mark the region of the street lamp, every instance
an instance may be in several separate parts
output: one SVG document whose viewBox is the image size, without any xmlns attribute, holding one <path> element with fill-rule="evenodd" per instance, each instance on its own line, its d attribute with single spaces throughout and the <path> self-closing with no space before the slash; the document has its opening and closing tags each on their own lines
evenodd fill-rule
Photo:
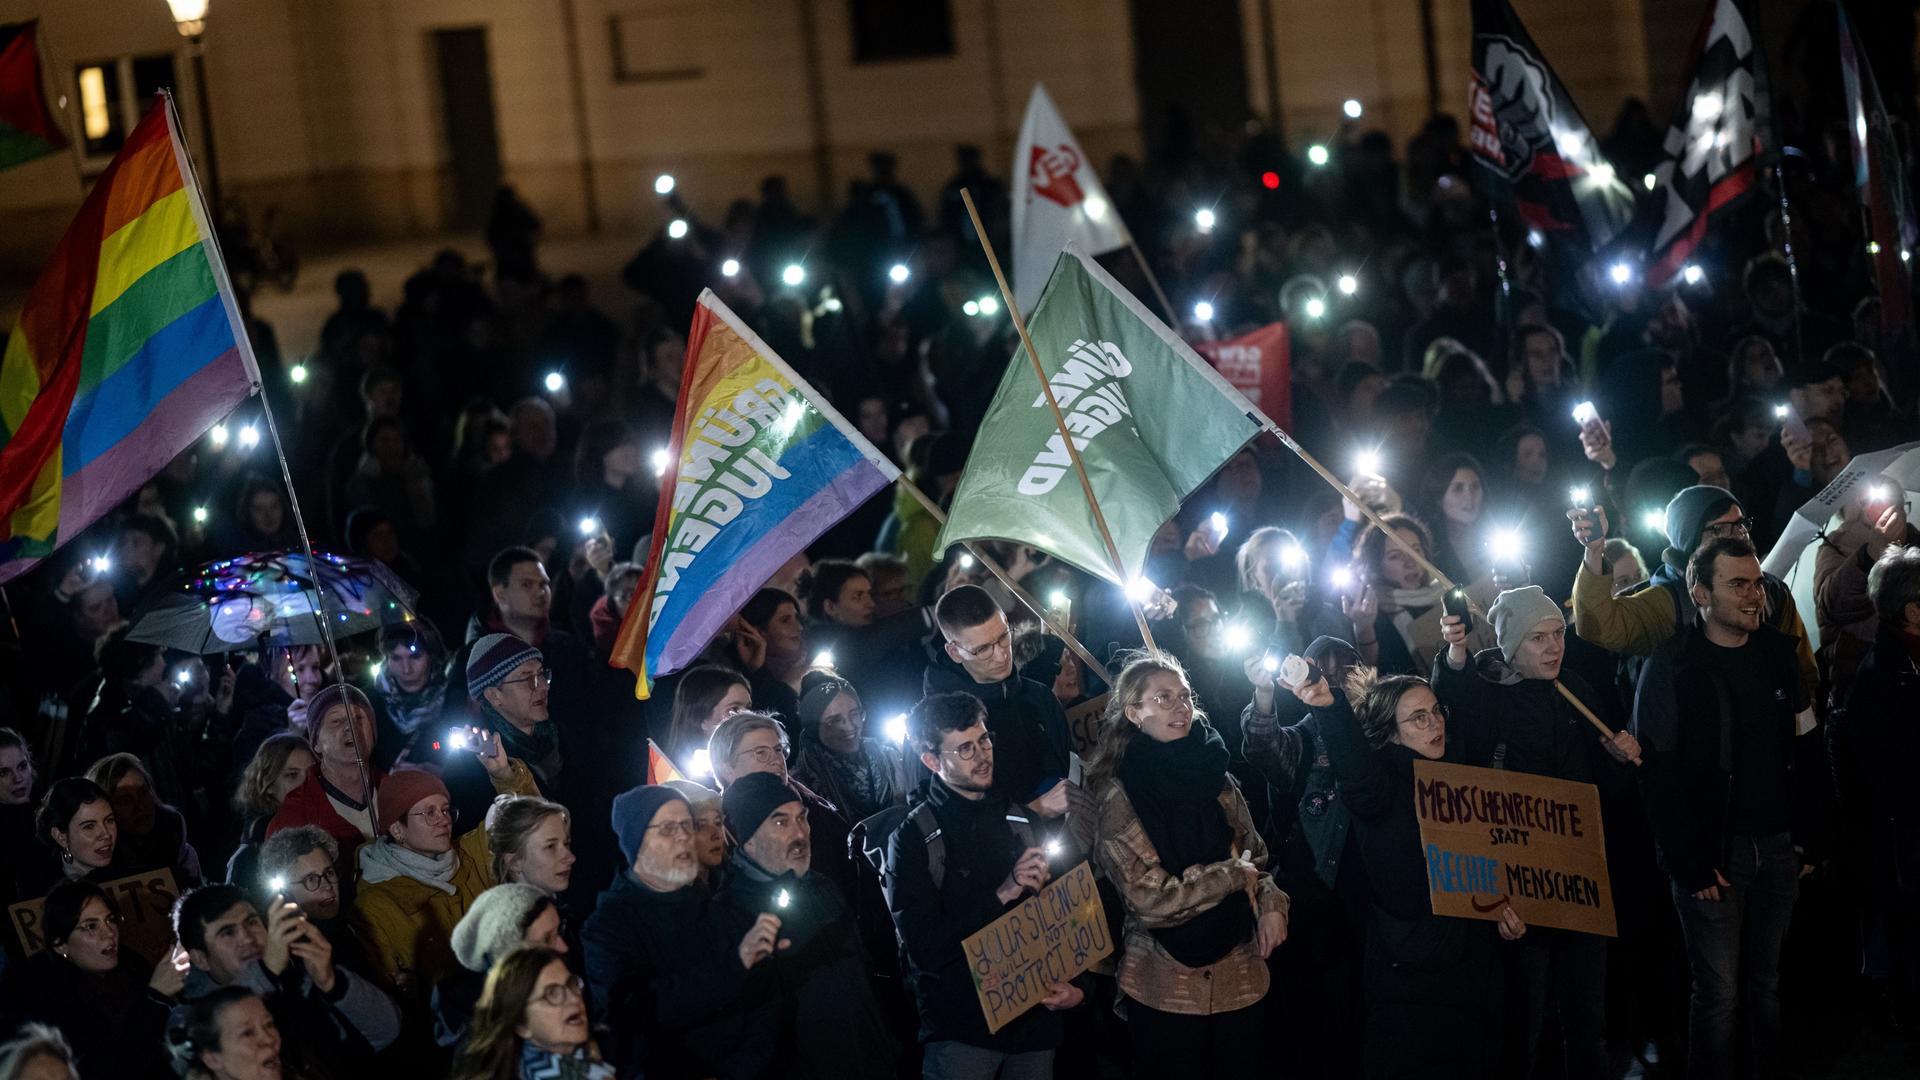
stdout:
<svg viewBox="0 0 1920 1080">
<path fill-rule="evenodd" d="M 210 0 L 166 0 L 178 31 L 188 42 L 193 71 L 205 160 L 205 187 L 210 207 L 217 220 L 220 201 L 219 176 L 204 58 L 205 52 L 203 37 Z"/>
</svg>

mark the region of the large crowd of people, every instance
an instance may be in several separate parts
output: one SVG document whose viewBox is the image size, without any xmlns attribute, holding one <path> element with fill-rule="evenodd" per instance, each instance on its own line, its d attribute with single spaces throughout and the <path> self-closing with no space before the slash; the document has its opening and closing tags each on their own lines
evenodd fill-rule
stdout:
<svg viewBox="0 0 1920 1080">
<path fill-rule="evenodd" d="M 1854 487 L 1789 584 L 1760 567 L 1796 511 L 1858 456 L 1920 437 L 1912 343 L 1885 337 L 1839 136 L 1810 128 L 1786 173 L 1796 265 L 1786 262 L 1777 189 L 1722 217 L 1685 276 L 1654 290 L 1632 265 L 1599 294 L 1560 288 L 1538 236 L 1489 229 L 1454 120 L 1436 115 L 1404 150 L 1354 124 L 1316 165 L 1259 136 L 1227 149 L 1173 137 L 1151 161 L 1112 160 L 1106 184 L 1195 342 L 1287 325 L 1293 435 L 1348 480 L 1351 502 L 1273 441 L 1244 448 L 1154 536 L 1145 641 L 1122 591 L 1021 543 L 938 551 L 936 519 L 904 493 L 878 495 L 778 571 L 687 669 L 657 679 L 647 700 L 607 660 L 643 576 L 696 296 L 710 287 L 934 500 L 950 501 L 1016 340 L 958 196 L 969 188 L 1006 250 L 1006 190 L 972 147 L 927 209 L 883 153 L 825 221 L 804 214 L 776 176 L 710 223 L 682 204 L 624 268 L 617 299 L 542 265 L 538 211 L 503 187 L 481 263 L 448 249 L 408 279 L 392 311 L 350 270 L 316 344 L 281 350 L 268 324 L 247 315 L 307 530 L 318 548 L 375 560 L 419 593 L 410 612 L 334 644 L 270 644 L 202 655 L 129 632 L 186 569 L 240 553 L 298 549 L 294 511 L 252 402 L 6 592 L 10 639 L 0 651 L 0 816 L 7 866 L 0 1078 L 27 1077 L 873 1078 L 1762 1076 L 1812 1069 L 1874 1029 L 1910 1069 L 1920 1020 L 1920 828 L 1900 770 L 1920 755 L 1920 545 L 1898 481 Z M 1418 760 L 1490 766 L 1597 786 L 1619 936 L 1433 914 L 1411 782 Z M 1116 952 L 990 1029 L 961 943 L 1084 859 L 1097 880 Z M 1620 163 L 1656 160 L 1659 139 L 1636 105 L 1606 142 Z M 1044 630 L 1011 584 L 1054 607 L 1105 671 Z M 1153 295 L 1126 251 L 1105 260 L 1141 296 Z M 685 778 L 658 784 L 650 744 Z"/>
</svg>

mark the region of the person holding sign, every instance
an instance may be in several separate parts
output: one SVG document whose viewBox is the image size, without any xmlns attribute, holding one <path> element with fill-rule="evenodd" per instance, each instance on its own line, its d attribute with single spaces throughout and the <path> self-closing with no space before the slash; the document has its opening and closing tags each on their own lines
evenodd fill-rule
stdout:
<svg viewBox="0 0 1920 1080">
<path fill-rule="evenodd" d="M 1596 746 L 1616 763 L 1640 763 L 1640 747 L 1632 733 L 1620 729 L 1611 738 L 1596 736 L 1585 719 L 1555 689 L 1556 678 L 1598 715 L 1608 711 L 1605 699 L 1572 672 L 1564 670 L 1566 622 L 1560 608 L 1539 586 L 1529 586 L 1500 593 L 1487 614 L 1499 646 L 1469 655 L 1464 617 L 1449 614 L 1440 621 L 1448 648 L 1434 666 L 1433 689 L 1449 706 L 1488 728 L 1493 745 L 1491 761 L 1471 763 L 1589 784 L 1616 776 Z M 1530 1075 L 1551 996 L 1558 1010 L 1568 1080 L 1597 1080 L 1607 1069 L 1605 1030 L 1606 938 L 1592 934 L 1543 927 L 1527 937 L 1522 948 L 1504 953 L 1515 986 L 1524 987 L 1525 997 L 1510 1002 L 1507 1030 L 1516 1075 Z M 1516 830 L 1509 839 L 1525 844 L 1524 832 Z"/>
<path fill-rule="evenodd" d="M 1413 676 L 1380 676 L 1375 669 L 1356 667 L 1348 676 L 1345 695 L 1335 694 L 1312 666 L 1291 656 L 1281 670 L 1281 683 L 1311 708 L 1333 768 L 1338 790 L 1353 816 L 1370 889 L 1364 979 L 1367 1002 L 1365 1064 L 1367 1077 L 1423 1076 L 1477 1080 L 1497 1073 L 1502 993 L 1493 960 L 1495 934 L 1511 942 L 1526 934 L 1526 924 L 1506 905 L 1498 923 L 1434 915 L 1431 906 L 1427 862 L 1422 849 L 1415 803 L 1414 761 L 1456 759 L 1463 751 L 1449 739 L 1447 715 L 1426 680 Z"/>
<path fill-rule="evenodd" d="M 47 948 L 10 969 L 0 995 L 0 1018 L 11 1028 L 29 1020 L 45 1023 L 63 1032 L 78 1054 L 83 1075 L 138 1077 L 150 1075 L 165 1058 L 159 1048 L 170 1005 L 184 984 L 184 973 L 171 951 L 156 964 L 121 944 L 121 919 L 106 891 L 85 880 L 57 884 L 45 900 L 41 922 Z"/>
<path fill-rule="evenodd" d="M 1055 1012 L 1079 1005 L 1083 990 L 1066 982 L 1047 986 L 1039 1004 L 991 1032 L 974 985 L 963 941 L 1048 884 L 1053 869 L 1027 818 L 993 787 L 995 757 L 984 704 L 969 692 L 951 692 L 926 696 L 909 714 L 909 738 L 921 761 L 933 775 L 918 789 L 916 803 L 887 840 L 883 883 L 920 1017 L 920 1039 L 925 1045 L 923 1077 L 932 1080 L 1048 1080 L 1065 1027 Z"/>
<path fill-rule="evenodd" d="M 1651 656 L 1636 685 L 1634 727 L 1646 750 L 1646 775 L 1642 786 L 1662 865 L 1669 875 L 1692 973 L 1689 1021 L 1689 1077 L 1728 1076 L 1737 1055 L 1758 1064 L 1779 1062 L 1781 952 L 1802 878 L 1814 870 L 1825 828 L 1827 761 L 1809 690 L 1794 659 L 1799 642 L 1765 623 L 1766 582 L 1755 549 L 1743 536 L 1708 541 L 1689 561 L 1685 573 L 1697 619 Z M 1751 1044 L 1743 1056 L 1735 1050 L 1736 1015 L 1744 1012 Z"/>
<path fill-rule="evenodd" d="M 1132 659 L 1118 675 L 1088 771 L 1088 788 L 1099 808 L 1094 859 L 1118 889 L 1125 907 L 1124 943 L 1117 984 L 1129 1000 L 1126 1009 L 1137 1074 L 1237 1078 L 1266 1068 L 1264 1021 L 1257 1007 L 1270 989 L 1266 960 L 1286 938 L 1289 900 L 1264 869 L 1267 853 L 1244 799 L 1227 774 L 1229 751 L 1195 703 L 1184 669 L 1173 656 L 1155 651 Z"/>
</svg>

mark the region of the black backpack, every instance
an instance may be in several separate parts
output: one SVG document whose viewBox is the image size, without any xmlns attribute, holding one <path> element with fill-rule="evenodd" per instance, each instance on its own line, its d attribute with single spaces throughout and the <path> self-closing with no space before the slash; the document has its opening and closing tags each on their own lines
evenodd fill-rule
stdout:
<svg viewBox="0 0 1920 1080">
<path fill-rule="evenodd" d="M 883 886 L 891 874 L 887 863 L 887 848 L 895 833 L 910 826 L 919 832 L 925 845 L 930 877 L 936 889 L 941 887 L 944 877 L 945 847 L 941 829 L 930 804 L 923 800 L 909 805 L 890 806 L 856 823 L 849 832 L 849 847 L 859 853 L 878 876 Z M 1030 819 L 1016 813 L 1007 813 L 1006 820 L 1023 848 L 1035 846 L 1035 839 Z"/>
</svg>

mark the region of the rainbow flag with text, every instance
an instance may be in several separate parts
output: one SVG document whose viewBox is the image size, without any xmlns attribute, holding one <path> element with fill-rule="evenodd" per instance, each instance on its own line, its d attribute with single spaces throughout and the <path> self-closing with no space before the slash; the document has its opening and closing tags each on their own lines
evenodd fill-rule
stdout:
<svg viewBox="0 0 1920 1080">
<path fill-rule="evenodd" d="M 0 361 L 0 583 L 22 573 L 123 500 L 259 386 L 259 375 L 169 101 L 162 94 L 97 181 L 35 284 Z"/>
<path fill-rule="evenodd" d="M 688 665 L 786 561 L 899 477 L 897 469 L 709 290 L 701 293 L 690 332 L 669 452 L 672 464 L 665 477 L 644 575 L 627 612 L 609 664 L 637 674 L 636 697 L 647 698 L 653 679 Z"/>
</svg>

